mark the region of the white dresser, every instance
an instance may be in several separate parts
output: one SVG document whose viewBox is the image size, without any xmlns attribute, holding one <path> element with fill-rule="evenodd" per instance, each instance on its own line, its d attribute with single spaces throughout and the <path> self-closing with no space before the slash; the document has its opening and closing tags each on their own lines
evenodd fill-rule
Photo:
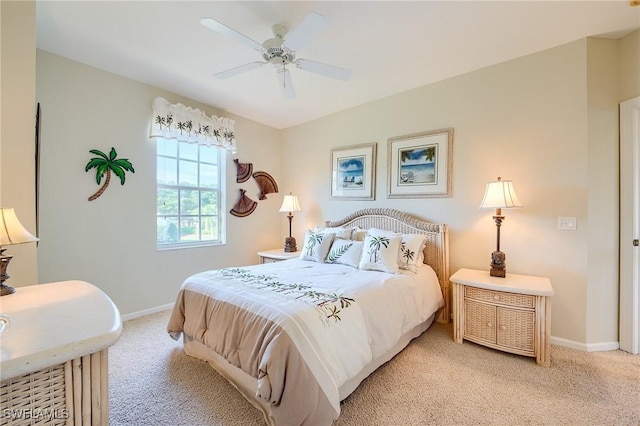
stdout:
<svg viewBox="0 0 640 426">
<path fill-rule="evenodd" d="M 1 364 L 0 373 L 0 424 L 105 425 L 109 424 L 108 348 L 118 340 L 122 327 L 119 311 L 108 296 L 94 285 L 82 281 L 67 281 L 16 288 L 15 294 L 0 297 L 0 313 L 8 315 L 10 323 L 6 332 L 0 339 Z"/>
</svg>

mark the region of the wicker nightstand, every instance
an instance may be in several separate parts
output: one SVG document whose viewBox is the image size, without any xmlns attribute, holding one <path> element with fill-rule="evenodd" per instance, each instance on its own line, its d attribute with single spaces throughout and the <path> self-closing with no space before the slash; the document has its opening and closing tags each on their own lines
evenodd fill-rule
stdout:
<svg viewBox="0 0 640 426">
<path fill-rule="evenodd" d="M 266 263 L 271 263 L 285 260 L 301 256 L 299 251 L 293 252 L 285 252 L 284 249 L 274 249 L 270 250 L 262 251 L 258 252 L 259 260 L 261 264 Z"/>
<path fill-rule="evenodd" d="M 521 355 L 535 357 L 538 364 L 546 367 L 550 366 L 550 339 L 551 297 L 554 293 L 549 278 L 509 274 L 505 278 L 491 277 L 488 271 L 461 269 L 450 278 L 453 291 L 454 340 L 458 343 L 462 343 L 464 339 L 496 349 Z"/>
</svg>

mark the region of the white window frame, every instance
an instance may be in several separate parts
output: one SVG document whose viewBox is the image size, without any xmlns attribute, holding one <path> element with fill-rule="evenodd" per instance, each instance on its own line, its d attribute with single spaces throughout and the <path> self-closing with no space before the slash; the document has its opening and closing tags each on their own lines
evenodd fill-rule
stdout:
<svg viewBox="0 0 640 426">
<path fill-rule="evenodd" d="M 199 197 L 199 211 L 197 215 L 182 214 L 181 198 L 178 194 L 177 215 L 172 214 L 168 215 L 159 213 L 158 205 L 156 209 L 156 227 L 158 227 L 158 219 L 163 216 L 176 218 L 179 225 L 184 217 L 197 217 L 200 225 L 202 217 L 208 217 L 215 216 L 218 223 L 218 240 L 201 240 L 163 243 L 158 240 L 158 229 L 156 229 L 156 242 L 157 250 L 169 250 L 209 246 L 226 245 L 226 165 L 227 157 L 226 150 L 211 146 L 199 145 L 197 161 L 180 157 L 180 147 L 187 144 L 183 142 L 177 142 L 177 151 L 176 156 L 160 153 L 156 146 L 156 164 L 160 158 L 167 158 L 176 159 L 176 184 L 160 183 L 158 177 L 158 167 L 156 166 L 156 203 L 161 189 L 169 189 L 181 190 L 191 190 L 201 192 L 211 192 L 216 193 L 218 204 L 218 211 L 214 214 L 202 214 L 202 205 Z M 195 162 L 198 166 L 198 182 L 200 182 L 200 164 L 212 164 L 200 161 L 200 155 L 201 149 L 211 149 L 216 151 L 217 159 L 217 187 L 206 187 L 198 185 L 181 185 L 179 181 L 181 161 Z M 157 144 L 168 139 L 157 138 Z M 178 241 L 180 238 L 180 226 L 178 226 Z"/>
</svg>

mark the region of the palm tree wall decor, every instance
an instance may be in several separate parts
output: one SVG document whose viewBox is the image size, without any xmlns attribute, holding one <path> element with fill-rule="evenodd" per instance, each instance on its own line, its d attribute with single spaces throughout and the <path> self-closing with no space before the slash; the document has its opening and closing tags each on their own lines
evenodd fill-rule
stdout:
<svg viewBox="0 0 640 426">
<path fill-rule="evenodd" d="M 105 178 L 104 184 L 99 188 L 97 192 L 90 196 L 87 200 L 92 201 L 101 196 L 108 186 L 110 181 L 112 171 L 119 178 L 122 186 L 125 182 L 125 173 L 128 171 L 135 173 L 133 166 L 128 159 L 118 159 L 116 150 L 112 147 L 108 156 L 100 150 L 95 149 L 88 151 L 97 156 L 90 159 L 85 168 L 85 172 L 88 172 L 91 168 L 96 168 L 96 181 L 99 186 L 104 176 Z"/>
</svg>

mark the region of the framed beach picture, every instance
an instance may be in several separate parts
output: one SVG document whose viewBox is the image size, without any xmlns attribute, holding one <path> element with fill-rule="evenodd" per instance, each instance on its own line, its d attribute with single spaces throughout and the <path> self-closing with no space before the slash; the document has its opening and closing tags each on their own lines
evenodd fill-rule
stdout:
<svg viewBox="0 0 640 426">
<path fill-rule="evenodd" d="M 388 198 L 451 197 L 451 184 L 453 135 L 453 128 L 437 130 L 395 137 L 388 139 Z"/>
<path fill-rule="evenodd" d="M 331 198 L 349 200 L 375 200 L 375 175 L 376 153 L 377 143 L 365 144 L 336 148 L 331 150 L 331 168 L 332 172 L 331 185 Z"/>
</svg>

